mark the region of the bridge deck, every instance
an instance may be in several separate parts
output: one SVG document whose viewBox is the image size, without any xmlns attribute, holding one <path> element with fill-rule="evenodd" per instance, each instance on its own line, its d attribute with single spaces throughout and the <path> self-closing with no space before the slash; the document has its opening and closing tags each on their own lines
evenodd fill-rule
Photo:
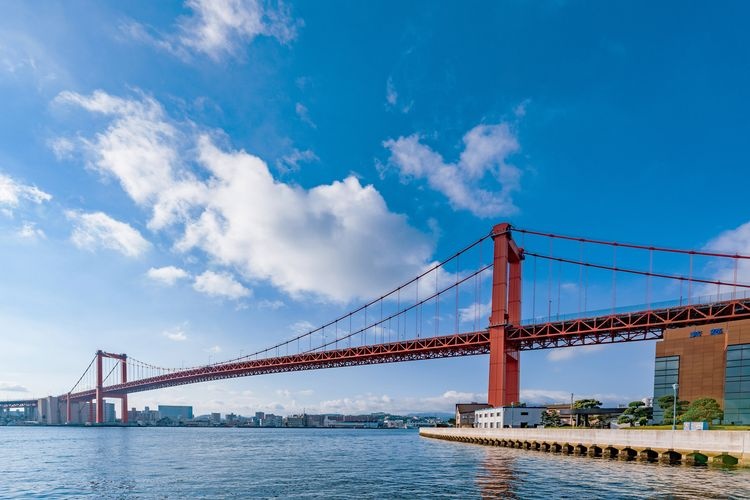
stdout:
<svg viewBox="0 0 750 500">
<path fill-rule="evenodd" d="M 172 372 L 157 376 L 105 387 L 105 396 L 112 396 L 214 380 L 283 372 L 396 362 L 484 354 L 489 352 L 490 343 L 488 330 L 444 336 L 420 338 L 388 343 L 345 348 L 223 363 Z M 582 345 L 637 341 L 662 338 L 665 329 L 744 319 L 750 319 L 750 298 L 707 304 L 687 305 L 657 310 L 634 312 L 529 325 L 507 327 L 508 338 L 520 351 Z M 70 394 L 71 400 L 92 400 L 95 396 L 94 389 Z M 62 400 L 68 395 L 61 395 Z"/>
</svg>

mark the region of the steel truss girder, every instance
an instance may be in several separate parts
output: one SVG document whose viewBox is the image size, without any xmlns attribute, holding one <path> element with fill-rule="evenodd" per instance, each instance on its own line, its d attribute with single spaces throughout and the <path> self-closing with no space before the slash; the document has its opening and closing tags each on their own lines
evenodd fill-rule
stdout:
<svg viewBox="0 0 750 500">
<path fill-rule="evenodd" d="M 419 360 L 482 354 L 489 353 L 489 335 L 487 331 L 481 331 L 456 335 L 415 339 L 400 342 L 344 348 L 337 350 L 297 354 L 213 365 L 161 375 L 104 388 L 104 397 L 114 397 L 124 394 L 213 380 L 284 372 Z M 95 391 L 90 390 L 70 395 L 71 400 L 87 400 L 95 396 Z"/>
<path fill-rule="evenodd" d="M 38 403 L 37 404 L 37 400 L 14 400 L 10 401 L 0 401 L 0 408 L 17 408 L 36 407 Z"/>
<path fill-rule="evenodd" d="M 689 326 L 695 326 L 722 321 L 731 321 L 750 318 L 750 298 L 711 304 L 688 305 L 671 308 L 609 315 L 591 318 L 585 318 L 531 325 L 507 327 L 508 339 L 517 345 L 520 350 L 540 349 L 545 348 L 639 340 L 657 339 L 661 337 L 665 329 Z"/>
<path fill-rule="evenodd" d="M 409 361 L 484 354 L 489 353 L 489 330 L 446 336 L 432 337 L 389 343 L 298 354 L 220 364 L 185 370 L 103 388 L 105 397 L 118 397 L 125 394 L 213 380 L 285 372 Z M 698 326 L 719 321 L 731 321 L 750 318 L 750 298 L 711 304 L 688 305 L 671 308 L 522 326 L 506 326 L 507 340 L 521 350 L 530 350 L 660 339 L 665 329 L 689 326 Z M 95 396 L 94 389 L 70 394 L 71 401 L 92 400 Z M 61 401 L 69 398 L 66 394 L 60 396 Z"/>
</svg>

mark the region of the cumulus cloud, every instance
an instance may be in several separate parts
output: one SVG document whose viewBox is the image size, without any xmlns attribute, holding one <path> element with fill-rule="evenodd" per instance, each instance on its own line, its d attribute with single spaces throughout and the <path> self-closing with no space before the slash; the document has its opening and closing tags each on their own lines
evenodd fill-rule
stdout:
<svg viewBox="0 0 750 500">
<path fill-rule="evenodd" d="M 216 345 L 215 345 L 206 349 L 205 351 L 211 354 L 217 354 L 221 352 L 222 350 L 220 346 Z"/>
<path fill-rule="evenodd" d="M 750 255 L 750 221 L 734 229 L 725 231 L 713 239 L 705 246 L 706 250 L 730 254 Z M 731 259 L 716 259 L 712 264 L 714 268 L 714 276 L 724 282 L 735 283 L 735 262 Z M 736 282 L 750 286 L 750 259 L 738 259 L 736 265 Z M 698 295 L 709 295 L 717 293 L 717 287 L 713 285 L 706 285 L 699 288 Z M 738 288 L 734 291 L 742 295 L 750 292 L 747 288 Z M 732 292 L 731 287 L 723 287 L 723 294 Z"/>
<path fill-rule="evenodd" d="M 248 45 L 258 36 L 272 37 L 285 44 L 296 38 L 297 31 L 303 22 L 292 18 L 288 8 L 279 1 L 274 5 L 270 2 L 254 0 L 187 0 L 184 5 L 191 11 L 190 15 L 177 19 L 175 32 L 167 34 L 155 33 L 147 27 L 137 22 L 124 23 L 120 28 L 126 36 L 142 42 L 148 43 L 184 59 L 189 58 L 192 54 L 204 55 L 215 61 L 219 61 L 227 57 L 241 57 L 243 47 Z"/>
<path fill-rule="evenodd" d="M 187 336 L 182 327 L 176 327 L 171 329 L 163 331 L 161 334 L 170 340 L 175 341 L 183 341 L 187 340 Z"/>
<path fill-rule="evenodd" d="M 487 325 L 489 317 L 491 313 L 491 302 L 481 303 L 475 303 L 463 308 L 459 308 L 459 318 L 461 322 L 469 323 L 477 321 L 479 323 L 479 327 L 483 327 Z"/>
<path fill-rule="evenodd" d="M 467 210 L 480 217 L 489 217 L 512 214 L 517 211 L 511 197 L 520 187 L 520 169 L 508 163 L 509 157 L 520 149 L 516 136 L 507 123 L 500 123 L 495 125 L 478 125 L 467 132 L 463 137 L 464 149 L 456 163 L 447 163 L 442 156 L 421 142 L 421 138 L 418 134 L 386 140 L 383 144 L 390 152 L 389 164 L 397 168 L 405 181 L 425 179 L 430 187 L 446 196 L 454 209 Z M 484 188 L 490 181 L 499 185 L 499 190 L 491 191 Z"/>
<path fill-rule="evenodd" d="M 167 266 L 159 268 L 150 268 L 146 273 L 149 278 L 153 280 L 169 286 L 174 285 L 178 280 L 190 277 L 189 273 L 183 269 L 173 266 Z"/>
<path fill-rule="evenodd" d="M 66 217 L 74 223 L 74 229 L 70 240 L 79 248 L 91 251 L 101 248 L 113 250 L 129 257 L 138 257 L 149 249 L 151 245 L 138 231 L 126 223 L 118 221 L 101 212 L 86 213 L 77 211 L 66 211 Z"/>
<path fill-rule="evenodd" d="M 252 292 L 227 273 L 219 273 L 211 271 L 206 271 L 200 275 L 196 276 L 192 287 L 197 291 L 211 296 L 238 299 L 250 296 Z"/>
<path fill-rule="evenodd" d="M 305 333 L 314 329 L 316 327 L 311 322 L 304 320 L 300 320 L 290 325 L 290 328 L 295 335 L 299 335 Z"/>
<path fill-rule="evenodd" d="M 30 240 L 41 239 L 45 238 L 46 236 L 43 230 L 39 228 L 37 228 L 34 222 L 25 221 L 17 233 L 19 237 Z"/>
<path fill-rule="evenodd" d="M 26 201 L 37 204 L 52 200 L 52 196 L 36 187 L 37 186 L 23 184 L 4 174 L 0 173 L 0 206 L 4 206 L 10 208 L 14 208 L 18 207 L 20 203 Z"/>
<path fill-rule="evenodd" d="M 92 168 L 116 179 L 135 203 L 152 211 L 148 227 L 155 231 L 178 227 L 175 249 L 180 252 L 201 251 L 216 265 L 224 266 L 248 280 L 264 280 L 293 296 L 308 294 L 335 301 L 370 297 L 393 286 L 405 277 L 418 274 L 429 261 L 434 243 L 430 237 L 410 226 L 405 216 L 390 211 L 380 193 L 372 185 L 362 185 L 355 176 L 306 189 L 275 180 L 264 160 L 244 151 L 221 148 L 210 135 L 196 132 L 193 123 L 182 127 L 169 120 L 161 106 L 151 97 L 140 95 L 132 99 L 117 98 L 99 91 L 87 96 L 66 91 L 57 100 L 112 117 L 109 127 L 91 138 L 83 138 L 79 145 Z M 202 171 L 200 179 L 194 172 L 194 167 Z"/>
<path fill-rule="evenodd" d="M 14 382 L 0 381 L 0 392 L 28 392 L 27 388 L 21 385 Z"/>
</svg>

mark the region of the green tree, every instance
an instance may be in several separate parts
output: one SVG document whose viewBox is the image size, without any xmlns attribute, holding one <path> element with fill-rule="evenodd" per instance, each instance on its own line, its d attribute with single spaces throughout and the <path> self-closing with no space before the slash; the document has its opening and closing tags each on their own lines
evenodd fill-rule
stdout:
<svg viewBox="0 0 750 500">
<path fill-rule="evenodd" d="M 618 419 L 618 423 L 628 423 L 632 425 L 645 425 L 652 416 L 653 412 L 653 407 L 648 407 L 641 401 L 632 401 L 628 406 L 623 413 Z"/>
<path fill-rule="evenodd" d="M 603 403 L 595 399 L 582 399 L 580 400 L 576 400 L 573 404 L 573 409 L 587 409 L 600 408 Z M 584 414 L 584 424 L 587 428 L 589 425 L 589 414 Z"/>
<path fill-rule="evenodd" d="M 541 424 L 545 427 L 562 427 L 562 422 L 559 413 L 553 410 L 544 410 L 541 415 Z"/>
<path fill-rule="evenodd" d="M 682 416 L 682 421 L 706 421 L 710 422 L 717 420 L 721 421 L 724 415 L 723 411 L 716 400 L 712 398 L 701 398 L 692 402 Z"/>
<path fill-rule="evenodd" d="M 658 398 L 657 403 L 664 413 L 663 424 L 668 425 L 672 424 L 674 408 L 674 395 L 666 395 Z M 688 401 L 678 399 L 676 411 L 677 415 L 677 423 L 681 423 L 683 421 L 681 417 L 685 412 L 689 404 Z"/>
</svg>

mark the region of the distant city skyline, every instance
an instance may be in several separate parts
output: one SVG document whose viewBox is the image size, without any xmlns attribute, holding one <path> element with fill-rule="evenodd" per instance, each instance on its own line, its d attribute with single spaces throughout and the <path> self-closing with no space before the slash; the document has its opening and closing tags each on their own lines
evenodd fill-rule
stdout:
<svg viewBox="0 0 750 500">
<path fill-rule="evenodd" d="M 750 74 L 750 37 L 743 23 L 750 6 L 739 3 L 714 11 L 683 3 L 596 5 L 551 1 L 534 4 L 484 3 L 482 10 L 435 2 L 319 3 L 178 2 L 61 2 L 5 4 L 0 17 L 0 305 L 0 399 L 35 398 L 67 393 L 98 348 L 168 367 L 193 366 L 241 356 L 307 331 L 394 287 L 502 222 L 574 235 L 750 254 L 750 215 L 745 204 Z M 451 412 L 455 402 L 487 401 L 487 357 L 472 357 L 268 375 L 204 383 L 130 395 L 129 407 L 194 403 L 197 414 L 220 411 L 284 413 Z M 610 406 L 653 396 L 654 342 L 523 352 L 520 400 L 530 403 L 557 403 L 591 396 Z M 589 308 L 609 307 L 608 276 L 593 277 Z M 645 302 L 642 286 L 621 282 L 618 297 L 636 304 Z M 676 291 L 665 286 L 652 290 L 652 300 L 673 299 Z M 721 272 L 704 261 L 696 271 L 714 276 Z M 739 279 L 750 280 L 750 265 L 738 268 Z M 684 269 L 689 264 L 676 258 L 662 263 Z M 486 320 L 487 304 L 476 304 Z M 524 318 L 534 314 L 526 301 Z"/>
</svg>

